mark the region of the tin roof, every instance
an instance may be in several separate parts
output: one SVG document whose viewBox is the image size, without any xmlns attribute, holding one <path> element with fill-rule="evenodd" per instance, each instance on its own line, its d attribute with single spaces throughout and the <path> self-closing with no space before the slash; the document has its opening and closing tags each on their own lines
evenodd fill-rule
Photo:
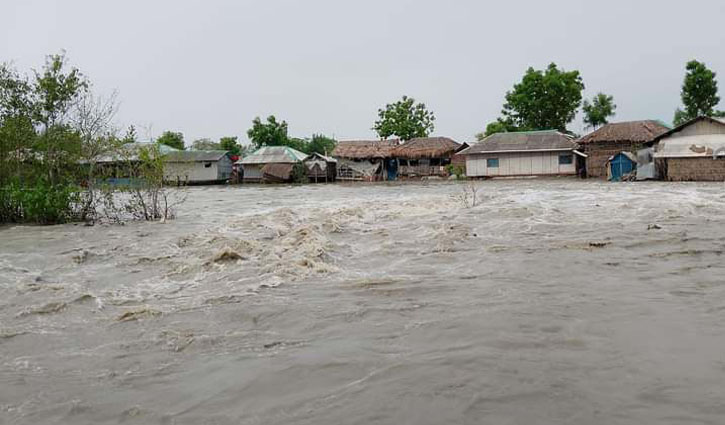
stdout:
<svg viewBox="0 0 725 425">
<path fill-rule="evenodd" d="M 458 153 L 462 155 L 485 153 L 502 152 L 537 151 L 553 151 L 572 150 L 577 147 L 570 136 L 559 132 L 555 130 L 546 130 L 542 131 L 514 132 L 497 133 L 487 137 L 479 143 L 472 144 L 470 147 Z"/>
<path fill-rule="evenodd" d="M 242 165 L 255 164 L 280 163 L 294 163 L 302 161 L 307 157 L 307 155 L 288 146 L 266 146 L 260 148 L 250 155 L 241 159 L 237 163 Z"/>
<path fill-rule="evenodd" d="M 165 158 L 167 162 L 201 162 L 218 161 L 229 153 L 223 150 L 205 150 L 177 151 L 166 153 Z"/>
<path fill-rule="evenodd" d="M 669 138 L 660 141 L 655 154 L 655 158 L 687 158 L 723 156 L 725 155 L 725 134 L 710 134 L 706 135 L 698 135 Z"/>
</svg>

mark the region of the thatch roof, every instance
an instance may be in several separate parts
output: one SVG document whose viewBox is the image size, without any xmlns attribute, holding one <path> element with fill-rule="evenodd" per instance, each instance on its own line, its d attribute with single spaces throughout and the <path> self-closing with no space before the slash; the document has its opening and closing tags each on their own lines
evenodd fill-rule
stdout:
<svg viewBox="0 0 725 425">
<path fill-rule="evenodd" d="M 646 143 L 653 141 L 658 136 L 668 131 L 670 129 L 660 122 L 653 120 L 645 120 L 641 121 L 634 121 L 614 123 L 607 124 L 578 140 L 578 143 L 583 144 L 611 142 L 623 142 Z"/>
<path fill-rule="evenodd" d="M 699 116 L 680 125 L 674 128 L 660 134 L 654 139 L 655 142 L 660 140 L 673 134 L 681 131 L 685 128 L 698 122 L 703 121 L 707 121 L 717 125 L 725 126 L 725 118 L 716 118 L 704 116 Z"/>
<path fill-rule="evenodd" d="M 559 132 L 555 130 L 547 130 L 543 131 L 515 132 L 497 133 L 487 137 L 483 141 L 473 144 L 468 148 L 460 152 L 461 155 L 488 153 L 514 152 L 531 151 L 555 151 L 572 150 L 577 147 L 570 136 Z"/>
<path fill-rule="evenodd" d="M 257 164 L 282 163 L 295 163 L 303 161 L 307 156 L 307 155 L 287 146 L 267 146 L 259 149 L 250 155 L 241 159 L 241 160 L 236 163 L 244 165 Z"/>
<path fill-rule="evenodd" d="M 418 138 L 412 139 L 404 143 L 395 149 L 394 156 L 405 159 L 438 158 L 451 156 L 462 146 L 450 138 L 442 137 L 427 137 L 425 138 Z"/>
<path fill-rule="evenodd" d="M 358 159 L 381 159 L 393 157 L 394 150 L 399 144 L 399 140 L 366 140 L 344 141 L 339 141 L 334 149 L 332 156 L 337 158 Z"/>
</svg>

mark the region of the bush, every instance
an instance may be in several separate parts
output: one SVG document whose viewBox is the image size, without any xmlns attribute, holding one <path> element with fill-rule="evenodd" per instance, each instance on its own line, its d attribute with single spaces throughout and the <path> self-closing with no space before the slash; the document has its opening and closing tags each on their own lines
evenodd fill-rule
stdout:
<svg viewBox="0 0 725 425">
<path fill-rule="evenodd" d="M 459 165 L 450 164 L 446 166 L 447 172 L 448 170 L 449 175 L 455 175 L 456 179 L 461 179 L 464 173 L 463 167 Z"/>
<path fill-rule="evenodd" d="M 299 162 L 294 164 L 291 175 L 292 183 L 308 183 L 308 172 L 307 167 L 303 162 Z"/>
<path fill-rule="evenodd" d="M 73 185 L 53 185 L 38 181 L 35 185 L 25 186 L 15 183 L 10 183 L 0 187 L 0 222 L 55 224 L 78 220 L 82 215 L 82 189 Z"/>
</svg>

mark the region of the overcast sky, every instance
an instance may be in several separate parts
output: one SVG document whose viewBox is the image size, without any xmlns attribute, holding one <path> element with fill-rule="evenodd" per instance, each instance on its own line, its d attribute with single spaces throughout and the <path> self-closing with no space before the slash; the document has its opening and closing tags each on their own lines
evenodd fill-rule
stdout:
<svg viewBox="0 0 725 425">
<path fill-rule="evenodd" d="M 566 70 L 579 69 L 583 75 L 586 98 L 600 91 L 613 95 L 618 106 L 616 120 L 660 119 L 670 123 L 679 98 L 685 62 L 696 57 L 719 74 L 722 88 L 725 84 L 725 0 L 680 1 L 642 0 L 455 1 L 429 0 L 282 0 L 196 1 L 0 0 L 3 18 L 0 27 L 0 61 L 10 61 L 22 71 L 41 66 L 45 55 L 65 50 L 72 64 L 89 76 L 98 92 L 120 91 L 119 125 L 135 124 L 144 138 L 149 127 L 155 137 L 165 130 L 183 131 L 188 145 L 196 138 L 235 135 L 244 140 L 253 117 L 273 114 L 289 123 L 290 134 L 301 138 L 320 132 L 340 139 L 372 138 L 377 109 L 405 94 L 425 103 L 437 116 L 435 133 L 466 142 L 499 115 L 505 94 L 530 66 L 541 68 L 554 61 Z M 569 129 L 582 133 L 580 117 Z"/>
</svg>

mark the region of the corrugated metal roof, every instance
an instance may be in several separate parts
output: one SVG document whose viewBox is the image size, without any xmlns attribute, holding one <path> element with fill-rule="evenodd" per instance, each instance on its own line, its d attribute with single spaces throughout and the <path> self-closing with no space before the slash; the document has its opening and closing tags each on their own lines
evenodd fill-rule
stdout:
<svg viewBox="0 0 725 425">
<path fill-rule="evenodd" d="M 717 153 L 719 157 L 725 155 L 725 134 L 710 134 L 708 135 L 697 135 L 681 137 L 668 138 L 660 141 L 655 154 L 655 158 L 661 158 L 712 157 Z"/>
<path fill-rule="evenodd" d="M 294 163 L 302 161 L 308 156 L 301 152 L 287 146 L 267 146 L 259 149 L 250 155 L 237 162 L 237 164 L 247 165 L 252 164 L 283 163 Z"/>
<path fill-rule="evenodd" d="M 222 150 L 193 150 L 191 151 L 178 151 L 170 152 L 164 156 L 167 162 L 199 162 L 218 161 L 229 152 Z"/>
<path fill-rule="evenodd" d="M 555 130 L 517 132 L 497 133 L 487 137 L 481 142 L 473 144 L 468 148 L 460 152 L 461 155 L 495 152 L 541 151 L 564 150 L 573 150 L 578 146 L 573 142 L 571 137 Z"/>
</svg>

